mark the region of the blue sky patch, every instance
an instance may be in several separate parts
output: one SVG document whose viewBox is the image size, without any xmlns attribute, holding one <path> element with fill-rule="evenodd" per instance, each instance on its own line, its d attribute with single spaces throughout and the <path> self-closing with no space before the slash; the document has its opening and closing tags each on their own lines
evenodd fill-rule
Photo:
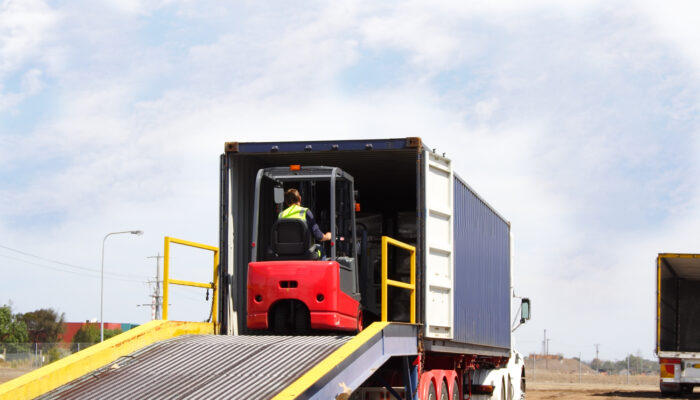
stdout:
<svg viewBox="0 0 700 400">
<path fill-rule="evenodd" d="M 366 50 L 361 50 L 359 59 L 354 65 L 343 70 L 338 76 L 337 80 L 341 89 L 347 93 L 353 94 L 387 88 L 394 87 L 400 84 L 410 70 L 409 65 L 403 52 L 387 50 L 386 51 Z"/>
</svg>

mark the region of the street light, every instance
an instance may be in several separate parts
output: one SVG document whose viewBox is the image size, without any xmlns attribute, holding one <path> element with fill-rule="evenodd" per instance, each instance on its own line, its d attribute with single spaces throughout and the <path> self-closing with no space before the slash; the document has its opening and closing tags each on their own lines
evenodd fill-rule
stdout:
<svg viewBox="0 0 700 400">
<path fill-rule="evenodd" d="M 124 234 L 128 233 L 136 235 L 142 235 L 144 231 L 140 230 L 132 230 L 130 231 L 124 231 L 108 233 L 103 239 L 102 254 L 101 282 L 100 293 L 100 341 L 102 342 L 104 339 L 104 333 L 103 310 L 103 298 L 104 276 L 104 254 L 105 242 L 108 237 L 112 235 L 119 234 Z"/>
</svg>

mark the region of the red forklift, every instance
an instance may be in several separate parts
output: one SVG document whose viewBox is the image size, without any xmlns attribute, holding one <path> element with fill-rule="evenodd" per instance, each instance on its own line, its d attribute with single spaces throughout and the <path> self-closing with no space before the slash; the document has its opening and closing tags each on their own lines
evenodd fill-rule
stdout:
<svg viewBox="0 0 700 400">
<path fill-rule="evenodd" d="M 355 217 L 356 206 L 353 176 L 336 167 L 290 165 L 292 166 L 263 168 L 258 171 L 255 183 L 254 209 L 251 247 L 252 253 L 247 275 L 247 327 L 252 330 L 264 330 L 279 334 L 307 334 L 313 331 L 340 331 L 359 332 L 363 328 L 358 269 L 359 264 L 358 253 L 363 247 L 358 239 Z M 284 191 L 295 187 L 301 194 L 303 205 L 312 211 L 319 226 L 324 232 L 331 231 L 331 240 L 315 244 L 310 228 L 303 219 L 276 218 L 284 208 Z"/>
</svg>

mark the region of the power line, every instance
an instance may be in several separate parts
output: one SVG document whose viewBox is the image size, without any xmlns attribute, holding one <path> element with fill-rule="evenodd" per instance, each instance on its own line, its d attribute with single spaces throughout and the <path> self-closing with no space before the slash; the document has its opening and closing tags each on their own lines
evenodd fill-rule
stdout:
<svg viewBox="0 0 700 400">
<path fill-rule="evenodd" d="M 173 292 L 177 292 L 177 298 L 182 297 L 187 299 L 191 301 L 199 302 L 202 301 L 202 297 L 197 298 L 192 294 L 191 289 L 195 289 L 190 287 L 188 288 L 179 286 L 175 285 L 177 286 L 173 286 L 170 290 Z"/>
<path fill-rule="evenodd" d="M 0 248 L 8 250 L 31 257 L 54 263 L 62 265 L 87 271 L 97 273 L 101 271 L 97 269 L 81 266 L 47 258 L 30 253 L 20 250 L 16 249 L 0 244 Z M 108 274 L 130 278 L 143 278 L 140 276 L 131 274 L 111 273 L 105 273 Z"/>
<path fill-rule="evenodd" d="M 44 265 L 21 259 L 1 254 L 0 253 L 0 257 L 2 257 L 21 262 L 31 265 L 39 267 L 56 271 L 64 272 L 91 278 L 98 278 L 98 275 L 94 275 L 86 273 L 64 269 L 62 268 Z M 143 281 L 133 279 L 123 278 L 111 277 L 108 279 L 130 282 L 141 282 Z"/>
</svg>

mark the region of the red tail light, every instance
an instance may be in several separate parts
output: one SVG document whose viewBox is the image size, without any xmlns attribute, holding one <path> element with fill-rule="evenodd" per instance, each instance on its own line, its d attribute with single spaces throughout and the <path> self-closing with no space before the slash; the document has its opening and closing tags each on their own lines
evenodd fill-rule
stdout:
<svg viewBox="0 0 700 400">
<path fill-rule="evenodd" d="M 660 378 L 674 378 L 675 376 L 675 365 L 673 364 L 661 364 L 660 369 Z"/>
<path fill-rule="evenodd" d="M 660 364 L 660 378 L 675 378 L 675 369 L 676 365 L 680 366 L 681 360 L 677 358 L 660 358 L 659 362 Z"/>
</svg>

